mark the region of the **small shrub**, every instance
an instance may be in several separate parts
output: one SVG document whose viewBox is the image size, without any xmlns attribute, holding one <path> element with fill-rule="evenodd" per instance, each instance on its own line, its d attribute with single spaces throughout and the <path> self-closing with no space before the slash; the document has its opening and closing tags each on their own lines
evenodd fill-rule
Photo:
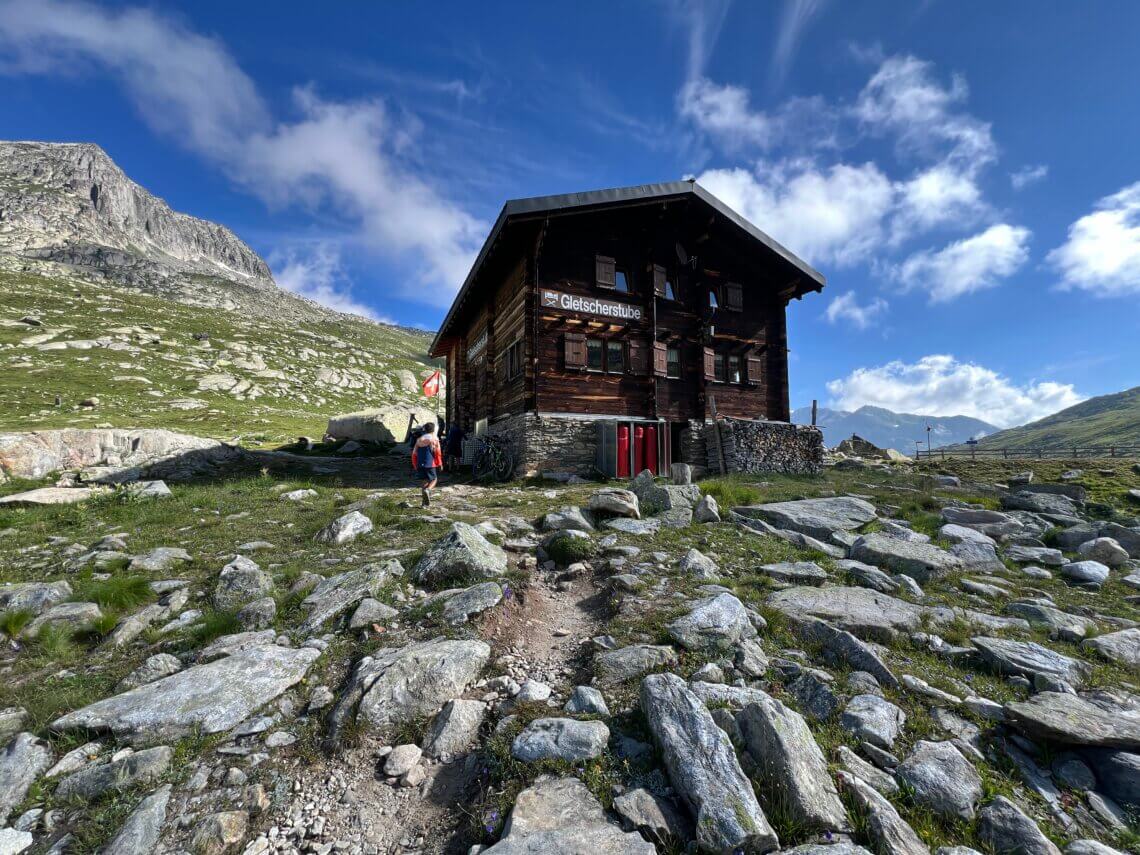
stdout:
<svg viewBox="0 0 1140 855">
<path fill-rule="evenodd" d="M 597 554 L 597 545 L 591 540 L 586 538 L 570 536 L 562 536 L 553 540 L 545 549 L 550 559 L 560 566 L 567 566 L 574 563 L 589 560 Z"/>
<path fill-rule="evenodd" d="M 24 609 L 14 609 L 3 612 L 0 616 L 0 631 L 10 638 L 16 638 L 33 619 L 33 615 L 31 611 Z"/>
</svg>

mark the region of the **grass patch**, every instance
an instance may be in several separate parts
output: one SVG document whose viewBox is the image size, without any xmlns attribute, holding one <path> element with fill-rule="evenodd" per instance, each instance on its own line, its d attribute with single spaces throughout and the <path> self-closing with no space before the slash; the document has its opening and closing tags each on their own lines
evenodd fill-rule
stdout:
<svg viewBox="0 0 1140 855">
<path fill-rule="evenodd" d="M 104 580 L 96 580 L 90 577 L 78 580 L 73 587 L 74 593 L 73 600 L 79 602 L 93 602 L 99 605 L 101 609 L 119 612 L 131 610 L 155 599 L 155 592 L 151 589 L 148 578 L 138 575 L 114 576 Z"/>
<path fill-rule="evenodd" d="M 0 631 L 9 638 L 17 638 L 26 627 L 33 619 L 34 615 L 30 610 L 24 609 L 7 610 L 0 615 Z"/>
<path fill-rule="evenodd" d="M 241 627 L 235 611 L 211 610 L 204 613 L 197 623 L 191 628 L 190 633 L 195 646 L 203 646 L 223 636 L 233 634 L 240 631 Z"/>
</svg>

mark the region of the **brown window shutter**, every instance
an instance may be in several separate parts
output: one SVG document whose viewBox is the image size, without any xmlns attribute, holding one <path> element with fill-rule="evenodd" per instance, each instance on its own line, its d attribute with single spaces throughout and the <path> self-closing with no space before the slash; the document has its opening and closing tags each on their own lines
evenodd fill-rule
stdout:
<svg viewBox="0 0 1140 855">
<path fill-rule="evenodd" d="M 764 362 L 761 356 L 757 355 L 748 355 L 746 363 L 746 378 L 748 383 L 752 385 L 762 385 L 764 376 Z"/>
<path fill-rule="evenodd" d="M 664 266 L 654 264 L 652 268 L 653 274 L 653 286 L 655 295 L 659 297 L 664 297 L 666 292 L 665 288 L 667 276 Z"/>
<path fill-rule="evenodd" d="M 616 285 L 616 263 L 614 258 L 600 255 L 596 255 L 596 284 L 601 287 L 614 288 Z"/>
<path fill-rule="evenodd" d="M 668 365 L 668 345 L 664 342 L 653 342 L 653 374 L 660 377 L 667 377 Z"/>
<path fill-rule="evenodd" d="M 585 367 L 586 363 L 586 354 L 585 335 L 577 333 L 566 333 L 564 336 L 564 360 L 567 368 L 574 368 Z"/>
<path fill-rule="evenodd" d="M 725 286 L 724 294 L 725 300 L 725 308 L 731 311 L 743 311 L 743 300 L 742 287 L 741 283 L 729 282 Z"/>
<path fill-rule="evenodd" d="M 628 343 L 628 349 L 629 369 L 631 374 L 641 376 L 649 375 L 649 354 L 647 344 L 644 340 L 636 339 L 631 339 Z"/>
<path fill-rule="evenodd" d="M 715 379 L 715 354 L 712 348 L 704 347 L 703 352 L 704 378 L 706 381 Z"/>
</svg>

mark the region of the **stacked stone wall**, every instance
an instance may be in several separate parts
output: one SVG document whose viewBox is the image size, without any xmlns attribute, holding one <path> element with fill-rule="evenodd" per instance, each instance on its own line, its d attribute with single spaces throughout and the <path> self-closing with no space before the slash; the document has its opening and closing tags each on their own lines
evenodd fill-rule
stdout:
<svg viewBox="0 0 1140 855">
<path fill-rule="evenodd" d="M 816 474 L 823 466 L 824 448 L 822 433 L 817 427 L 782 422 L 735 419 L 723 419 L 719 421 L 720 439 L 727 473 L 740 473 L 780 472 L 790 474 Z M 720 471 L 716 438 L 717 424 L 705 424 L 703 431 L 708 469 L 712 474 Z"/>
<path fill-rule="evenodd" d="M 587 419 L 547 416 L 527 413 L 509 417 L 490 426 L 487 431 L 507 438 L 515 455 L 517 476 L 534 476 L 546 472 L 575 474 L 581 476 L 592 476 L 596 470 L 596 421 Z"/>
</svg>

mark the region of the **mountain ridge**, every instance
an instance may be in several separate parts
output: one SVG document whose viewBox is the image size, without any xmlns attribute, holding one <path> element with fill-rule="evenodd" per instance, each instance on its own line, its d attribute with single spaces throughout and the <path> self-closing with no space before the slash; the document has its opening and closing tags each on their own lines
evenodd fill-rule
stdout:
<svg viewBox="0 0 1140 855">
<path fill-rule="evenodd" d="M 855 434 L 883 448 L 894 448 L 905 453 L 913 452 L 915 442 L 920 440 L 925 447 L 927 425 L 931 425 L 930 442 L 932 448 L 958 444 L 977 436 L 997 432 L 999 428 L 981 420 L 965 416 L 931 416 L 895 412 L 884 408 L 865 405 L 853 411 L 819 408 L 817 422 L 824 434 L 825 444 L 831 447 Z M 800 407 L 792 413 L 792 422 L 806 424 L 811 422 L 811 407 Z"/>
<path fill-rule="evenodd" d="M 1082 445 L 1104 446 L 1140 444 L 1140 385 L 1120 392 L 1094 397 L 1036 421 L 989 435 L 979 442 L 979 447 L 1040 448 Z"/>
</svg>

